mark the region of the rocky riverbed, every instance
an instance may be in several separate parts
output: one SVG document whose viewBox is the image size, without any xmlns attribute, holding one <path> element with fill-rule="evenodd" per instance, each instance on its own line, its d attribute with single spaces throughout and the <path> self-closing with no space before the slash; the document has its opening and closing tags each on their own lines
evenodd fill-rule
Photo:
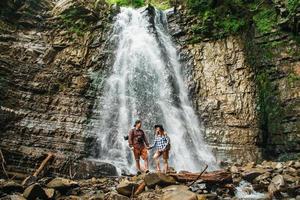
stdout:
<svg viewBox="0 0 300 200">
<path fill-rule="evenodd" d="M 174 172 L 166 174 L 150 172 L 150 173 L 137 176 L 130 176 L 108 177 L 74 180 L 58 177 L 50 177 L 30 178 L 25 181 L 17 181 L 13 179 L 0 179 L 0 199 L 15 199 L 19 200 L 24 199 L 100 199 L 117 200 L 138 199 L 142 200 L 149 199 L 177 200 L 230 199 L 300 199 L 300 186 L 299 182 L 300 170 L 300 160 L 296 161 L 280 162 L 265 161 L 259 164 L 253 163 L 249 163 L 245 165 L 233 164 L 219 171 L 206 172 L 201 175 L 196 173 L 182 172 Z"/>
</svg>

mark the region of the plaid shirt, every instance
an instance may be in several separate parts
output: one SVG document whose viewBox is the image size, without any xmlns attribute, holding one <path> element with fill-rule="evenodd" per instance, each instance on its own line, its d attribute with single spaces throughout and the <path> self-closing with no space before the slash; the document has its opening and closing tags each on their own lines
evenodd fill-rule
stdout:
<svg viewBox="0 0 300 200">
<path fill-rule="evenodd" d="M 170 140 L 168 136 L 166 135 L 160 136 L 162 135 L 156 135 L 155 138 L 154 143 L 150 148 L 150 149 L 156 147 L 157 150 L 160 151 L 164 151 L 168 144 L 169 144 Z"/>
</svg>

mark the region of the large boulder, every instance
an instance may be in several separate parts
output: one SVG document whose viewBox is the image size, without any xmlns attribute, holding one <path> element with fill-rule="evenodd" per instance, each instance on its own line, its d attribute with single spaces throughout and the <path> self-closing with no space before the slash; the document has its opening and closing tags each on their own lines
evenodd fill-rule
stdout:
<svg viewBox="0 0 300 200">
<path fill-rule="evenodd" d="M 280 190 L 281 189 L 283 189 L 281 188 L 285 186 L 285 184 L 284 179 L 282 175 L 276 175 L 272 180 L 269 186 L 268 187 L 268 191 L 271 196 L 280 197 L 281 197 Z"/>
<path fill-rule="evenodd" d="M 40 185 L 36 183 L 37 184 L 33 184 L 28 187 L 24 190 L 23 195 L 26 199 L 30 200 L 34 200 L 38 198 L 43 199 L 48 199 L 48 196 L 46 194 L 44 190 Z"/>
<path fill-rule="evenodd" d="M 136 182 L 131 181 L 127 180 L 122 180 L 119 184 L 116 189 L 118 193 L 126 196 L 131 196 L 134 192 L 138 186 L 139 184 Z"/>
<path fill-rule="evenodd" d="M 79 179 L 88 179 L 93 177 L 97 178 L 105 176 L 117 176 L 118 174 L 116 167 L 113 165 L 108 163 L 84 159 L 86 160 L 79 161 L 74 167 L 75 172 L 76 170 L 76 174 L 74 178 Z"/>
<path fill-rule="evenodd" d="M 2 199 L 9 200 L 26 200 L 26 198 L 25 198 L 21 195 L 16 194 L 12 195 L 9 195 Z"/>
<path fill-rule="evenodd" d="M 46 194 L 48 199 L 53 199 L 55 195 L 55 190 L 52 188 L 46 188 L 44 189 L 45 193 Z"/>
<path fill-rule="evenodd" d="M 7 181 L 7 182 L 3 180 L 4 181 L 0 181 L 0 190 L 1 190 L 5 193 L 11 194 L 12 193 L 19 192 L 19 193 L 23 192 L 24 189 L 22 185 L 13 181 Z"/>
<path fill-rule="evenodd" d="M 271 171 L 266 169 L 260 168 L 252 168 L 254 169 L 250 169 L 242 173 L 242 175 L 243 179 L 249 182 L 253 182 L 254 179 L 259 176 L 266 173 L 266 172 Z"/>
<path fill-rule="evenodd" d="M 154 187 L 155 185 L 164 186 L 172 185 L 176 184 L 176 180 L 171 176 L 167 175 L 163 173 L 148 173 L 144 178 L 144 180 L 147 186 L 150 187 Z"/>
<path fill-rule="evenodd" d="M 110 192 L 108 195 L 107 199 L 112 200 L 129 200 L 131 199 L 126 196 L 124 196 L 115 192 Z"/>
<path fill-rule="evenodd" d="M 56 178 L 52 180 L 47 184 L 48 189 L 49 188 L 51 188 L 61 191 L 59 192 L 63 192 L 75 187 L 78 187 L 79 186 L 77 182 L 67 179 L 63 178 Z"/>
<path fill-rule="evenodd" d="M 196 194 L 190 191 L 188 187 L 184 185 L 171 185 L 162 189 L 163 195 L 161 199 L 164 200 L 196 200 L 198 199 Z"/>
</svg>

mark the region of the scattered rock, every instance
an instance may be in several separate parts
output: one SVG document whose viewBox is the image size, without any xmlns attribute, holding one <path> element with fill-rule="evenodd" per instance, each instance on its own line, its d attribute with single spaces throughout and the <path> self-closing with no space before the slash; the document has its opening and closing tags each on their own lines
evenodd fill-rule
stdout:
<svg viewBox="0 0 300 200">
<path fill-rule="evenodd" d="M 281 197 L 280 189 L 285 185 L 284 179 L 282 175 L 276 175 L 272 180 L 269 186 L 268 187 L 268 191 L 271 196 L 274 196 L 278 198 Z"/>
<path fill-rule="evenodd" d="M 0 185 L 0 190 L 1 190 L 6 193 L 10 194 L 16 192 L 22 193 L 24 189 L 22 185 L 13 181 L 10 181 L 6 182 L 1 182 Z"/>
<path fill-rule="evenodd" d="M 239 171 L 237 167 L 236 166 L 232 166 L 230 169 L 230 172 L 233 173 L 238 173 Z"/>
<path fill-rule="evenodd" d="M 130 196 L 134 194 L 134 192 L 138 186 L 139 185 L 138 183 L 127 180 L 124 180 L 120 182 L 116 189 L 118 193 L 126 196 Z"/>
<path fill-rule="evenodd" d="M 174 190 L 170 191 L 166 191 L 163 195 L 162 198 L 162 200 L 196 200 L 198 199 L 196 194 L 190 191 L 186 190 Z"/>
<path fill-rule="evenodd" d="M 34 200 L 38 198 L 43 199 L 47 199 L 48 197 L 43 189 L 40 185 L 36 183 L 37 184 L 34 184 L 28 187 L 24 190 L 23 195 L 26 199 L 30 200 Z"/>
<path fill-rule="evenodd" d="M 20 195 L 15 194 L 13 195 L 8 195 L 7 197 L 3 198 L 0 199 L 7 200 L 26 200 L 26 198 L 24 198 L 24 197 Z"/>
<path fill-rule="evenodd" d="M 247 171 L 242 174 L 243 179 L 249 182 L 251 182 L 257 177 L 267 172 L 268 171 L 262 170 L 264 169 L 252 168 L 254 169 L 249 169 L 251 170 Z"/>
<path fill-rule="evenodd" d="M 56 189 L 60 191 L 64 191 L 69 189 L 72 188 L 77 187 L 79 186 L 77 182 L 67 179 L 63 178 L 56 178 L 52 180 L 47 184 L 48 189 L 49 188 L 51 188 Z"/>
<path fill-rule="evenodd" d="M 110 192 L 106 197 L 108 198 L 106 199 L 113 200 L 129 200 L 131 199 L 126 196 L 124 196 L 120 194 L 114 192 Z"/>
<path fill-rule="evenodd" d="M 148 187 L 152 187 L 156 185 L 162 186 L 166 186 L 176 184 L 176 180 L 171 176 L 167 175 L 163 173 L 150 173 L 146 175 L 144 179 L 146 184 Z"/>
<path fill-rule="evenodd" d="M 282 175 L 278 175 L 276 176 L 272 179 L 272 183 L 274 183 L 277 187 L 278 188 L 283 187 L 285 184 L 284 179 Z"/>
<path fill-rule="evenodd" d="M 116 176 L 118 175 L 116 167 L 113 165 L 108 163 L 90 160 L 83 160 L 79 162 L 75 167 L 76 174 L 74 178 L 79 179 L 86 179 L 94 177 L 97 178 L 105 176 Z"/>
<path fill-rule="evenodd" d="M 51 188 L 46 188 L 44 189 L 46 196 L 47 194 L 48 199 L 50 199 L 54 198 L 55 194 L 55 190 Z"/>
<path fill-rule="evenodd" d="M 188 191 L 189 189 L 190 188 L 184 185 L 171 185 L 162 189 L 163 192 L 178 191 Z"/>
</svg>

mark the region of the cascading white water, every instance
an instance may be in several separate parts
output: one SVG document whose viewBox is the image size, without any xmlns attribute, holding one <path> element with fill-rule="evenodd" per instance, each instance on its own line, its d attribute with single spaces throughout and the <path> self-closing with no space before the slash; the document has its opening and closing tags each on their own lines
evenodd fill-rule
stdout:
<svg viewBox="0 0 300 200">
<path fill-rule="evenodd" d="M 201 171 L 205 163 L 212 169 L 218 168 L 215 158 L 211 152 L 206 146 L 202 138 L 202 130 L 189 100 L 181 72 L 181 65 L 178 60 L 176 49 L 167 31 L 166 17 L 163 12 L 155 11 L 154 24 L 150 24 L 150 16 L 145 9 L 121 8 L 121 12 L 117 15 L 113 30 L 113 35 L 110 42 L 117 45 L 112 69 L 94 109 L 94 116 L 90 124 L 91 132 L 97 134 L 98 140 L 97 148 L 99 152 L 98 159 L 111 163 L 121 169 L 126 169 L 132 171 L 134 165 L 131 151 L 128 147 L 128 143 L 122 138 L 127 134 L 133 123 L 137 119 L 143 120 L 143 128 L 151 143 L 154 137 L 153 126 L 158 123 L 163 124 L 171 139 L 171 147 L 170 164 L 177 170 Z"/>
</svg>

